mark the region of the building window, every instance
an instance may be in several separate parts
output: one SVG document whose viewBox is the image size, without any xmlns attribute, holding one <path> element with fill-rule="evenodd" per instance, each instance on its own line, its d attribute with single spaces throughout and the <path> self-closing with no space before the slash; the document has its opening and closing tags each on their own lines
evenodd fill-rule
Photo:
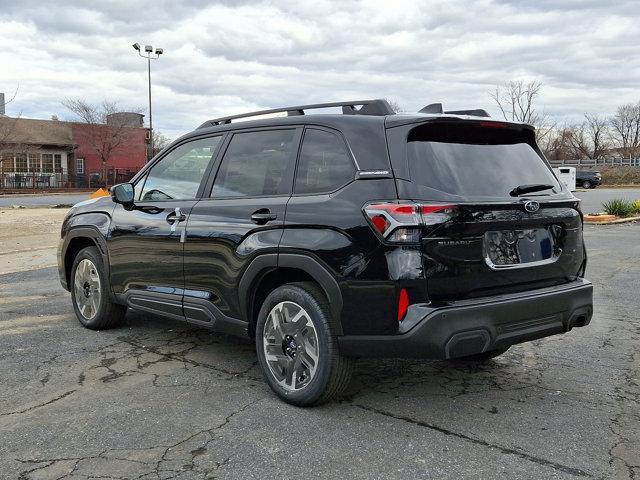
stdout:
<svg viewBox="0 0 640 480">
<path fill-rule="evenodd" d="M 76 173 L 79 174 L 84 174 L 85 170 L 85 166 L 84 162 L 85 162 L 84 158 L 77 158 L 76 161 Z"/>
<path fill-rule="evenodd" d="M 42 171 L 45 173 L 53 173 L 53 154 L 42 154 Z"/>
<path fill-rule="evenodd" d="M 40 160 L 40 155 L 31 153 L 28 156 L 29 168 L 29 172 L 33 172 L 38 173 L 41 171 Z"/>
<path fill-rule="evenodd" d="M 25 173 L 28 171 L 27 162 L 27 154 L 21 153 L 17 153 L 15 159 L 15 172 Z"/>
<path fill-rule="evenodd" d="M 4 173 L 13 172 L 14 170 L 14 156 L 11 152 L 11 154 L 7 153 L 7 154 L 2 155 L 1 169 L 0 171 Z"/>
<path fill-rule="evenodd" d="M 62 165 L 61 154 L 54 154 L 54 166 L 55 170 L 53 170 L 57 173 L 61 173 L 62 171 Z"/>
</svg>

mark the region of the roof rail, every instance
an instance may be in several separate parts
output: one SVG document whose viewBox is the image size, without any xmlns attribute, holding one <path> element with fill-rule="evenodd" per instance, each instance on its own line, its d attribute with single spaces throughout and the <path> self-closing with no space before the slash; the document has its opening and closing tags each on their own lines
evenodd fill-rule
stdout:
<svg viewBox="0 0 640 480">
<path fill-rule="evenodd" d="M 334 107 L 342 107 L 342 113 L 346 115 L 373 115 L 378 116 L 391 115 L 396 113 L 386 100 L 382 99 L 374 99 L 372 100 L 363 100 L 343 102 L 338 102 L 314 104 L 286 107 L 250 112 L 208 120 L 198 127 L 198 129 L 206 128 L 223 124 L 229 124 L 233 120 L 276 113 L 287 112 L 287 116 L 304 115 L 306 110 Z"/>
<path fill-rule="evenodd" d="M 490 115 L 483 109 L 458 110 L 454 111 L 443 111 L 442 103 L 434 103 L 426 106 L 419 111 L 420 113 L 435 114 L 442 114 L 465 115 L 481 117 L 490 117 Z"/>
</svg>

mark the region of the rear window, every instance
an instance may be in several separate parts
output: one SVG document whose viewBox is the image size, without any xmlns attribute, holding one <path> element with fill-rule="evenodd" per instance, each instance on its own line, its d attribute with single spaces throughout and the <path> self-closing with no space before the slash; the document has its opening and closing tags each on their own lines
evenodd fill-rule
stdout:
<svg viewBox="0 0 640 480">
<path fill-rule="evenodd" d="M 295 160 L 294 145 L 295 130 L 290 128 L 285 130 L 271 130 L 234 134 L 225 154 L 213 185 L 211 197 L 241 197 L 290 195 L 292 178 L 293 164 Z"/>
<path fill-rule="evenodd" d="M 422 125 L 413 129 L 409 134 L 407 151 L 411 181 L 418 184 L 428 190 L 433 190 L 461 198 L 483 198 L 510 197 L 509 192 L 517 186 L 531 184 L 552 184 L 553 189 L 532 193 L 527 196 L 546 195 L 560 192 L 561 188 L 551 171 L 533 147 L 534 143 L 533 134 L 530 130 L 518 130 L 477 125 L 459 125 L 442 123 Z"/>
</svg>

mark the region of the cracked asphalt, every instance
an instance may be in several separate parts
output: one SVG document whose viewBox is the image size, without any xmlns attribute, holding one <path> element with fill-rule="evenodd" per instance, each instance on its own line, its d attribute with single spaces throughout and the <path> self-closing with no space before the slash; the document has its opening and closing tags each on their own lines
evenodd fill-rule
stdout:
<svg viewBox="0 0 640 480">
<path fill-rule="evenodd" d="M 517 479 L 576 478 L 623 479 L 640 478 L 640 322 L 638 312 L 640 285 L 640 224 L 585 227 L 589 256 L 588 276 L 595 284 L 595 314 L 590 326 L 563 335 L 513 347 L 507 354 L 482 366 L 462 363 L 391 359 L 359 361 L 356 377 L 345 400 L 318 408 L 301 410 L 278 401 L 262 380 L 251 343 L 162 318 L 129 311 L 125 325 L 114 330 L 96 332 L 83 329 L 74 317 L 69 294 L 60 288 L 55 268 L 32 269 L 0 275 L 0 479 L 141 479 L 360 478 Z"/>
</svg>

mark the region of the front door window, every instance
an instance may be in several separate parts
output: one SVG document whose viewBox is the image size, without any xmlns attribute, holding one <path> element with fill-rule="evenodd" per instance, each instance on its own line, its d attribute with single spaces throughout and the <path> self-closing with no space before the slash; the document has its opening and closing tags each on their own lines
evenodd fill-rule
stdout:
<svg viewBox="0 0 640 480">
<path fill-rule="evenodd" d="M 142 201 L 160 201 L 190 199 L 194 199 L 211 158 L 222 137 L 219 136 L 192 141 L 182 145 L 170 152 L 151 168 L 145 179 L 138 198 Z"/>
</svg>

